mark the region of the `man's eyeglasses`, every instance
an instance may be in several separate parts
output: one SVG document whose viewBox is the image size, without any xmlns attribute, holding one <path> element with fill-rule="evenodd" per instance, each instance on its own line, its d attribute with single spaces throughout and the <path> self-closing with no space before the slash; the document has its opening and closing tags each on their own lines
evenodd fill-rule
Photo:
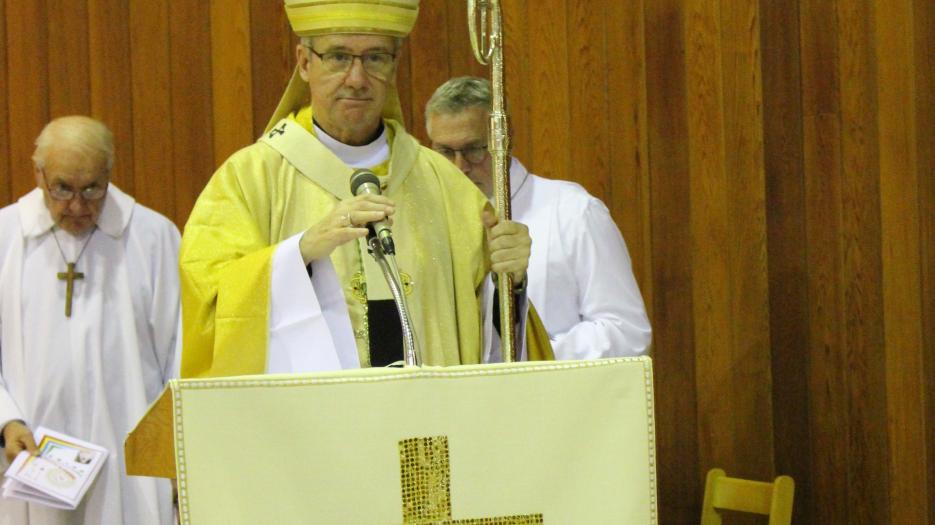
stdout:
<svg viewBox="0 0 935 525">
<path fill-rule="evenodd" d="M 456 158 L 456 154 L 460 153 L 465 160 L 472 164 L 479 164 L 487 158 L 488 145 L 476 145 L 458 149 L 454 149 L 443 146 L 433 146 L 434 150 L 454 162 Z"/>
<path fill-rule="evenodd" d="M 54 185 L 49 184 L 48 179 L 43 169 L 39 169 L 47 188 L 51 198 L 58 201 L 69 201 L 75 198 L 79 194 L 84 201 L 94 201 L 102 199 L 106 194 L 108 183 L 104 182 L 103 184 L 95 183 L 88 186 L 77 191 L 65 185 L 58 183 Z"/>
<path fill-rule="evenodd" d="M 355 59 L 359 59 L 365 71 L 371 76 L 381 80 L 388 80 L 393 71 L 394 63 L 396 55 L 388 52 L 368 52 L 359 55 L 341 51 L 331 51 L 320 54 L 310 47 L 306 46 L 309 51 L 320 59 L 325 69 L 331 73 L 347 73 L 352 67 Z"/>
</svg>

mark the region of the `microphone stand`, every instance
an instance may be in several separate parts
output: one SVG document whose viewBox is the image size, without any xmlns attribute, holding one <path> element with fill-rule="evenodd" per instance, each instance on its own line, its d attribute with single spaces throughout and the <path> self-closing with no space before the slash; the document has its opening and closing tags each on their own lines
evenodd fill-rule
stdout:
<svg viewBox="0 0 935 525">
<path fill-rule="evenodd" d="M 416 367 L 421 366 L 421 354 L 417 350 L 417 346 L 408 307 L 396 264 L 395 256 L 391 253 L 385 253 L 382 244 L 376 235 L 369 235 L 368 240 L 369 252 L 378 264 L 389 286 L 398 310 L 403 335 L 405 367 Z"/>
</svg>

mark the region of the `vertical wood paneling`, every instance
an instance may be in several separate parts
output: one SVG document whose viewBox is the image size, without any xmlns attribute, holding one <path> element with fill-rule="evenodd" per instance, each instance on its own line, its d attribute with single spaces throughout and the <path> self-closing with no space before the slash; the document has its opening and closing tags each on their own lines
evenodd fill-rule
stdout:
<svg viewBox="0 0 935 525">
<path fill-rule="evenodd" d="M 651 192 L 651 248 L 652 252 L 654 368 L 656 400 L 660 514 L 663 523 L 691 523 L 698 520 L 704 474 L 699 463 L 697 432 L 695 350 L 693 323 L 691 233 L 689 228 L 690 192 L 688 173 L 688 141 L 683 10 L 679 0 L 644 2 L 646 45 L 646 73 L 650 184 Z"/>
<path fill-rule="evenodd" d="M 935 134 L 929 131 L 935 129 L 935 54 L 931 53 L 931 46 L 935 39 L 935 4 L 921 0 L 914 2 L 914 71 L 916 75 L 915 100 L 916 105 L 918 153 L 919 194 L 921 253 L 921 286 L 923 321 L 923 341 L 922 345 L 924 382 L 926 386 L 924 419 L 927 467 L 926 475 L 927 489 L 924 494 L 928 502 L 928 524 L 935 524 L 935 453 L 935 372 L 935 175 Z"/>
<path fill-rule="evenodd" d="M 739 470 L 738 458 L 742 456 L 732 415 L 737 408 L 734 398 L 722 396 L 732 383 L 730 357 L 733 341 L 730 296 L 724 285 L 730 281 L 729 252 L 732 248 L 729 236 L 729 205 L 728 183 L 724 163 L 724 136 L 721 50 L 720 3 L 689 0 L 686 4 L 685 36 L 686 44 L 686 63 L 689 145 L 689 173 L 692 269 L 693 275 L 692 293 L 695 322 L 696 363 L 698 392 L 698 436 L 701 466 L 706 470 L 714 466 L 722 466 L 742 477 L 751 475 L 747 468 Z"/>
<path fill-rule="evenodd" d="M 211 77 L 210 48 L 209 5 L 202 0 L 175 0 L 170 11 L 170 71 L 171 83 L 172 171 L 174 175 L 175 221 L 182 222 L 188 217 L 195 199 L 208 180 L 214 168 L 213 157 L 212 102 L 211 85 L 204 80 Z"/>
<path fill-rule="evenodd" d="M 130 6 L 129 17 L 131 45 L 131 62 L 138 67 L 132 68 L 133 129 L 134 149 L 134 196 L 139 202 L 158 210 L 169 217 L 175 217 L 175 185 L 173 181 L 171 95 L 170 82 L 169 5 L 159 2 L 133 2 Z"/>
<path fill-rule="evenodd" d="M 11 187 L 11 178 L 14 172 L 11 165 L 9 144 L 10 136 L 10 123 L 8 109 L 8 104 L 10 100 L 7 81 L 6 24 L 6 0 L 0 0 L 0 43 L 3 43 L 3 50 L 0 50 L 0 208 L 12 202 Z"/>
<path fill-rule="evenodd" d="M 251 59 L 253 107 L 253 137 L 259 137 L 273 114 L 278 103 L 280 96 L 288 82 L 296 65 L 296 46 L 299 40 L 293 36 L 283 9 L 270 8 L 269 0 L 250 0 Z"/>
<path fill-rule="evenodd" d="M 460 0 L 447 0 L 445 4 L 447 8 L 448 63 L 451 77 L 468 75 L 489 78 L 489 67 L 482 65 L 475 57 L 472 50 L 469 35 L 467 20 L 467 2 Z M 505 30 L 506 38 L 516 37 Z"/>
<path fill-rule="evenodd" d="M 629 249 L 634 271 L 649 314 L 652 320 L 653 293 L 651 241 L 649 155 L 647 113 L 645 33 L 644 28 L 644 2 L 628 5 L 621 2 L 609 2 L 605 13 L 606 23 L 605 28 L 617 28 L 612 31 L 606 31 L 605 60 L 607 70 L 606 91 L 606 111 L 609 163 L 604 167 L 608 185 L 603 198 L 620 228 Z"/>
<path fill-rule="evenodd" d="M 730 395 L 735 399 L 734 432 L 741 445 L 739 454 L 733 459 L 743 465 L 753 479 L 769 479 L 774 471 L 772 454 L 764 453 L 773 449 L 770 354 L 769 298 L 767 273 L 765 175 L 763 161 L 763 110 L 758 0 L 735 0 L 721 3 L 723 104 L 726 189 L 728 197 L 729 230 L 728 257 L 730 281 L 727 290 L 720 292 L 729 294 L 733 338 L 729 358 L 734 367 Z M 760 387 L 751 389 L 745 387 L 752 384 Z"/>
<path fill-rule="evenodd" d="M 807 246 L 823 249 L 807 249 L 809 316 L 809 389 L 811 393 L 809 410 L 813 438 L 811 454 L 813 487 L 827 487 L 827 490 L 813 490 L 811 516 L 816 523 L 849 523 L 847 483 L 840 482 L 847 468 L 849 432 L 846 409 L 846 363 L 843 358 L 843 292 L 839 283 L 840 267 L 840 243 L 837 233 L 841 224 L 840 145 L 841 133 L 838 102 L 837 29 L 834 3 L 821 0 L 804 0 L 801 5 L 801 22 L 803 129 L 806 210 L 805 215 Z"/>
<path fill-rule="evenodd" d="M 424 105 L 437 87 L 448 79 L 450 75 L 448 56 L 449 45 L 447 32 L 439 32 L 437 28 L 444 28 L 448 26 L 447 16 L 448 10 L 446 5 L 441 2 L 421 3 L 417 26 L 409 38 L 410 64 L 410 97 L 412 121 L 410 127 L 416 137 L 424 144 L 429 144 L 425 130 L 425 120 Z"/>
<path fill-rule="evenodd" d="M 88 0 L 88 11 L 90 90 L 90 110 L 92 115 L 101 120 L 110 128 L 114 135 L 116 160 L 111 180 L 121 188 L 131 194 L 135 194 L 134 173 L 134 147 L 133 124 L 134 103 L 131 82 L 134 67 L 131 63 L 131 52 L 128 3 L 122 0 Z M 136 69 L 146 68 L 145 64 L 137 63 Z"/>
<path fill-rule="evenodd" d="M 607 61 L 604 22 L 608 13 L 602 9 L 594 9 L 592 5 L 574 1 L 567 3 L 566 27 L 569 65 L 567 73 L 569 126 L 568 134 L 579 146 L 574 148 L 569 148 L 570 170 L 562 176 L 566 178 L 573 178 L 581 184 L 591 193 L 605 202 L 610 202 L 608 119 Z M 621 168 L 615 176 L 634 178 L 634 174 Z M 593 85 L 593 88 L 576 92 L 572 97 L 573 87 Z"/>
<path fill-rule="evenodd" d="M 529 26 L 526 16 L 526 2 L 506 2 L 501 4 L 504 29 L 506 36 L 504 45 L 505 75 L 505 87 L 508 99 L 513 155 L 522 160 L 528 169 L 535 169 L 532 149 L 531 126 L 532 119 L 530 105 L 531 91 L 529 55 L 530 51 L 529 40 Z"/>
<path fill-rule="evenodd" d="M 848 460 L 849 425 L 846 410 L 848 403 L 846 395 L 847 379 L 841 330 L 843 293 L 837 280 L 840 274 L 839 241 L 835 233 L 841 221 L 840 182 L 838 178 L 840 159 L 840 144 L 833 139 L 841 135 L 837 119 L 829 114 L 805 118 L 804 135 L 806 139 L 805 166 L 813 171 L 806 184 L 806 233 L 809 246 L 826 248 L 808 250 L 810 388 L 812 394 L 809 409 L 813 434 L 812 449 L 813 486 L 829 488 L 813 492 L 813 516 L 817 523 L 848 522 L 848 492 L 846 483 L 842 483 Z"/>
<path fill-rule="evenodd" d="M 570 69 L 566 16 L 569 0 L 552 0 L 549 10 L 534 2 L 527 3 L 526 21 L 528 25 L 527 42 L 529 49 L 529 75 L 525 80 L 532 85 L 528 93 L 530 101 L 530 138 L 532 146 L 527 166 L 532 171 L 546 177 L 577 180 L 577 174 L 570 168 L 571 152 L 568 146 L 572 138 L 570 131 L 571 98 L 568 76 Z"/>
<path fill-rule="evenodd" d="M 842 131 L 842 185 L 843 217 L 840 234 L 843 242 L 841 273 L 838 278 L 843 279 L 846 366 L 848 371 L 848 419 L 851 427 L 847 475 L 852 522 L 873 524 L 889 522 L 888 493 L 879 487 L 888 486 L 885 375 L 883 344 L 880 252 L 881 246 L 879 184 L 879 156 L 875 78 L 876 72 L 874 22 L 871 5 L 843 1 L 838 3 L 841 112 Z"/>
<path fill-rule="evenodd" d="M 236 0 L 210 0 L 211 34 L 212 85 L 214 148 L 215 165 L 219 165 L 235 151 L 255 141 L 252 104 L 254 99 L 252 89 L 250 10 L 249 3 Z"/>
<path fill-rule="evenodd" d="M 36 186 L 31 158 L 34 150 L 34 140 L 49 119 L 48 93 L 47 18 L 44 1 L 15 1 L 6 3 L 6 14 L 7 86 L 11 95 L 8 105 L 8 116 L 10 124 L 9 141 L 9 156 L 11 179 L 11 199 L 16 200 Z"/>
<path fill-rule="evenodd" d="M 928 514 L 927 493 L 913 488 L 925 486 L 926 470 L 925 428 L 912 422 L 924 420 L 924 371 L 922 355 L 922 332 L 923 312 L 921 298 L 920 219 L 918 201 L 904 196 L 918 191 L 915 104 L 906 102 L 915 100 L 914 49 L 911 0 L 876 2 L 876 21 L 880 150 L 880 185 L 885 346 L 888 426 L 891 520 L 895 523 L 924 523 Z"/>
<path fill-rule="evenodd" d="M 760 5 L 763 85 L 764 165 L 766 177 L 769 297 L 774 441 L 776 472 L 793 476 L 796 484 L 794 523 L 805 523 L 808 519 L 812 492 L 810 459 L 812 438 L 809 425 L 808 364 L 808 301 L 805 211 L 803 128 L 802 121 L 799 0 L 761 0 Z"/>
<path fill-rule="evenodd" d="M 88 113 L 90 109 L 89 90 L 90 85 L 88 7 L 86 0 L 46 0 L 48 8 L 48 22 L 49 90 L 49 102 L 51 118 L 67 115 Z"/>
</svg>

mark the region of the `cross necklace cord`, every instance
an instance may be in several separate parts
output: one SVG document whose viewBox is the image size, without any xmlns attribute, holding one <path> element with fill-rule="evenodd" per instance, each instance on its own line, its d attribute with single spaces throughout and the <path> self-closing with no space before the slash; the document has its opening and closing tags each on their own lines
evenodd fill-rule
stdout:
<svg viewBox="0 0 935 525">
<path fill-rule="evenodd" d="M 63 260 L 66 263 L 67 271 L 57 273 L 58 280 L 66 281 L 66 295 L 65 314 L 67 318 L 71 317 L 74 283 L 75 280 L 84 279 L 84 274 L 79 272 L 75 272 L 75 267 L 89 244 L 97 228 L 94 226 L 91 233 L 88 237 L 74 262 L 68 262 L 57 236 L 55 227 L 52 231 L 54 239 Z"/>
</svg>

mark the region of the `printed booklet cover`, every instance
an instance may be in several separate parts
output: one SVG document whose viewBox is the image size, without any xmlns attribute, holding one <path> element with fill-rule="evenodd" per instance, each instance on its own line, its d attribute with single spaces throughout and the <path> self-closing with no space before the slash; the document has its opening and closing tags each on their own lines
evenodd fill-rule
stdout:
<svg viewBox="0 0 935 525">
<path fill-rule="evenodd" d="M 98 474 L 109 454 L 105 448 L 39 426 L 34 435 L 38 450 L 38 455 L 31 455 L 24 451 L 17 456 L 4 475 L 7 479 L 3 485 L 3 496 L 20 499 L 62 509 L 75 509 Z"/>
</svg>

